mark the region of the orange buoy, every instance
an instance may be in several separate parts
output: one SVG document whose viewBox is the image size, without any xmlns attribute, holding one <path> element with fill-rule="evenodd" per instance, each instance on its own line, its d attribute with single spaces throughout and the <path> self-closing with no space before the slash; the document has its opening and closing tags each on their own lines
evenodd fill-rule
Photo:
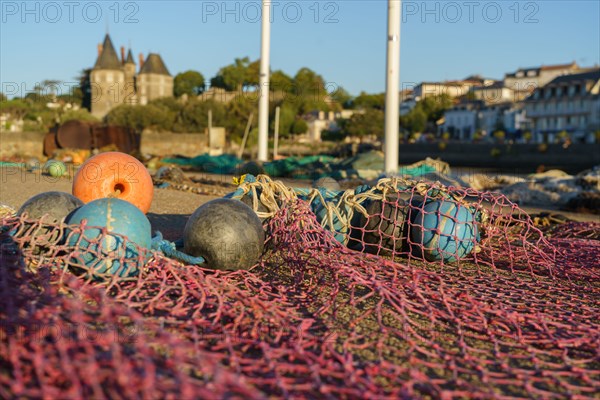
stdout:
<svg viewBox="0 0 600 400">
<path fill-rule="evenodd" d="M 142 212 L 147 213 L 151 205 L 153 194 L 153 181 L 145 166 L 139 161 L 128 154 L 117 152 L 105 152 L 92 157 L 83 164 L 76 174 L 73 183 L 73 195 L 86 203 L 102 198 L 112 197 L 127 201 L 138 207 Z"/>
</svg>

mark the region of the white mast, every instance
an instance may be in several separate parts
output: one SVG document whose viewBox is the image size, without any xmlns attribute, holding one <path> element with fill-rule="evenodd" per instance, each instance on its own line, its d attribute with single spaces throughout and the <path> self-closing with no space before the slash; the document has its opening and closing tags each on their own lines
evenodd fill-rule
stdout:
<svg viewBox="0 0 600 400">
<path fill-rule="evenodd" d="M 400 55 L 400 28 L 401 0 L 388 0 L 388 25 L 387 48 L 386 85 L 385 118 L 384 159 L 384 164 L 385 172 L 397 174 L 399 159 L 399 77 Z"/>
<path fill-rule="evenodd" d="M 259 107 L 258 130 L 258 155 L 257 157 L 259 161 L 268 161 L 268 117 L 269 95 L 269 81 L 270 63 L 269 59 L 270 51 L 270 1 L 262 0 L 262 19 L 261 48 L 260 69 L 259 88 L 260 92 Z"/>
</svg>

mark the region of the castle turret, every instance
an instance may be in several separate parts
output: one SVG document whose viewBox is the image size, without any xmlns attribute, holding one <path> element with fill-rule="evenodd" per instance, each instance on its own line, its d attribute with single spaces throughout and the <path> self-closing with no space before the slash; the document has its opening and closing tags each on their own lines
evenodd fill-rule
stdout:
<svg viewBox="0 0 600 400">
<path fill-rule="evenodd" d="M 113 107 L 123 102 L 123 90 L 125 86 L 125 76 L 121 62 L 118 57 L 109 35 L 107 34 L 102 45 L 98 47 L 99 53 L 98 57 L 90 75 L 90 82 L 92 90 L 91 103 L 91 114 L 99 118 L 103 118 Z"/>
<path fill-rule="evenodd" d="M 138 95 L 141 104 L 146 104 L 150 101 L 157 98 L 173 96 L 173 78 L 166 67 L 160 55 L 155 53 L 150 53 L 140 68 L 136 83 L 138 91 Z"/>
</svg>

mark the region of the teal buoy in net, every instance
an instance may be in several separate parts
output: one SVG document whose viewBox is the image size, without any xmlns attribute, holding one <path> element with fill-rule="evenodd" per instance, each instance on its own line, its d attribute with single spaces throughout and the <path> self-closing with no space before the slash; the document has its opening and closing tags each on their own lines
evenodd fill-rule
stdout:
<svg viewBox="0 0 600 400">
<path fill-rule="evenodd" d="M 336 240 L 342 244 L 347 245 L 349 240 L 349 225 L 346 220 L 350 211 L 349 206 L 343 204 L 338 210 L 340 217 L 336 212 L 332 210 L 331 215 L 328 210 L 326 204 L 337 205 L 337 197 L 330 198 L 330 195 L 336 193 L 327 191 L 323 188 L 320 188 L 321 193 L 325 199 L 325 203 L 324 204 L 320 197 L 315 197 L 311 204 L 311 209 L 316 216 L 317 221 L 326 229 L 332 232 Z"/>
<path fill-rule="evenodd" d="M 79 245 L 80 234 L 72 230 L 67 230 L 67 245 L 76 247 L 84 264 L 94 275 L 103 274 L 117 275 L 122 277 L 135 276 L 150 257 L 150 250 L 152 243 L 150 223 L 142 211 L 131 203 L 117 198 L 103 198 L 91 202 L 79 208 L 68 218 L 67 223 L 71 225 L 79 225 L 84 220 L 88 221 Z M 101 227 L 106 228 L 107 234 L 103 236 Z"/>
<path fill-rule="evenodd" d="M 20 208 L 17 213 L 19 216 L 26 214 L 28 218 L 37 220 L 45 216 L 44 221 L 48 223 L 54 223 L 63 221 L 72 212 L 79 207 L 83 206 L 83 202 L 69 193 L 52 191 L 38 194 L 27 200 Z"/>
<path fill-rule="evenodd" d="M 417 211 L 414 219 L 411 223 L 410 233 L 411 249 L 414 256 L 431 261 L 437 261 L 454 262 L 471 253 L 478 239 L 478 230 L 472 211 L 464 205 L 448 200 L 437 200 L 428 202 Z"/>
<path fill-rule="evenodd" d="M 248 269 L 257 263 L 264 249 L 265 233 L 260 220 L 253 210 L 241 201 L 234 199 L 226 199 L 222 198 L 210 201 L 199 207 L 189 218 L 184 229 L 184 252 L 195 257 L 205 258 L 207 267 L 220 270 L 233 270 Z"/>
</svg>

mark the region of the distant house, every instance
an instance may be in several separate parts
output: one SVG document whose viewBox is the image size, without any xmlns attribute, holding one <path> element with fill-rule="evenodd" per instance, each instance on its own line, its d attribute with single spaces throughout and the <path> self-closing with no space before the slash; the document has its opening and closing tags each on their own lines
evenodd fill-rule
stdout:
<svg viewBox="0 0 600 400">
<path fill-rule="evenodd" d="M 532 121 L 535 140 L 539 142 L 553 142 L 556 134 L 564 130 L 570 133 L 573 140 L 591 143 L 595 142 L 595 132 L 600 131 L 600 67 L 587 72 L 557 77 L 543 87 L 537 88 L 525 101 L 528 118 Z"/>
<path fill-rule="evenodd" d="M 514 137 L 518 136 L 522 131 L 528 127 L 528 122 L 525 111 L 521 105 L 508 102 L 496 104 L 487 104 L 482 100 L 463 102 L 456 105 L 444 113 L 444 120 L 440 130 L 450 133 L 452 139 L 471 141 L 474 137 L 475 132 L 479 131 L 490 136 L 495 130 L 501 130 Z"/>
<path fill-rule="evenodd" d="M 448 95 L 451 98 L 456 98 L 464 95 L 473 87 L 481 85 L 481 82 L 477 80 L 460 80 L 456 81 L 432 82 L 422 82 L 415 87 L 413 91 L 413 97 L 416 101 L 433 96 L 438 96 L 444 94 Z"/>
<path fill-rule="evenodd" d="M 523 100 L 537 88 L 545 85 L 555 78 L 559 76 L 572 74 L 580 72 L 580 67 L 574 62 L 567 64 L 552 65 L 527 68 L 521 68 L 514 72 L 505 74 L 504 82 L 504 86 L 513 90 L 515 95 L 515 101 Z"/>
<path fill-rule="evenodd" d="M 473 94 L 474 99 L 483 101 L 487 104 L 499 104 L 509 102 L 515 102 L 515 97 L 514 90 L 510 88 L 505 86 L 504 82 L 498 81 L 490 85 L 473 87 L 470 92 Z"/>
<path fill-rule="evenodd" d="M 125 48 L 121 46 L 121 57 L 119 58 L 108 33 L 102 44 L 98 46 L 98 57 L 95 64 L 90 73 L 91 99 L 91 114 L 101 119 L 113 108 L 122 104 L 145 104 L 156 98 L 173 96 L 173 79 L 159 54 L 150 53 L 146 59 L 140 54 L 139 62 L 141 67 L 136 74 L 136 65 L 131 50 L 125 55 Z"/>
<path fill-rule="evenodd" d="M 470 102 L 456 105 L 444 113 L 444 121 L 441 127 L 442 130 L 450 133 L 452 139 L 461 140 L 472 140 L 474 134 L 478 126 L 477 121 L 477 116 L 478 110 L 481 105 L 480 102 Z"/>
</svg>

